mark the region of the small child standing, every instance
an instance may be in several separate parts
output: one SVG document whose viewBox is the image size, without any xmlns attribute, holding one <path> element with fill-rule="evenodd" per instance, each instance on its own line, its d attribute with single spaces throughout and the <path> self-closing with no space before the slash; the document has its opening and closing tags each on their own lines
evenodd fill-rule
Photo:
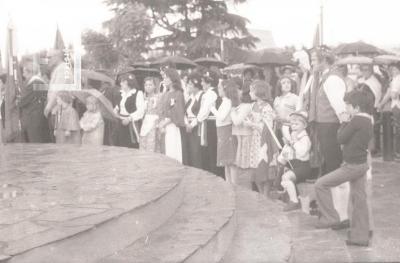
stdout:
<svg viewBox="0 0 400 263">
<path fill-rule="evenodd" d="M 280 155 L 278 157 L 278 162 L 284 165 L 289 164 L 290 169 L 286 170 L 282 177 L 281 185 L 287 193 L 290 201 L 283 210 L 288 211 L 299 209 L 300 205 L 295 185 L 306 180 L 307 178 L 311 176 L 311 168 L 309 160 L 310 158 L 311 141 L 306 131 L 307 123 L 307 113 L 301 111 L 290 114 L 290 118 L 291 129 L 290 140 L 285 139 L 285 144 Z"/>
<path fill-rule="evenodd" d="M 374 103 L 372 97 L 365 91 L 354 90 L 345 96 L 344 100 L 346 104 L 346 113 L 341 114 L 340 118 L 343 123 L 339 130 L 337 135 L 339 143 L 343 145 L 342 149 L 343 153 L 344 164 L 336 170 L 318 179 L 315 185 L 316 197 L 321 216 L 316 228 L 331 228 L 337 226 L 340 222 L 339 216 L 333 205 L 331 190 L 334 187 L 348 181 L 350 182 L 351 217 L 350 222 L 350 228 L 346 245 L 369 246 L 369 214 L 366 193 L 366 173 L 369 168 L 367 160 L 368 150 L 368 145 L 373 136 L 373 122 L 370 113 Z"/>
<path fill-rule="evenodd" d="M 86 100 L 86 106 L 87 110 L 82 117 L 80 121 L 80 126 L 83 131 L 82 144 L 91 145 L 102 145 L 104 136 L 104 123 L 99 107 L 98 101 L 94 96 L 89 96 Z"/>
<path fill-rule="evenodd" d="M 56 139 L 56 144 L 81 144 L 81 139 L 79 121 L 79 117 L 77 112 L 72 106 L 73 99 L 70 93 L 66 91 L 61 91 L 57 93 L 56 98 L 57 105 L 56 110 L 56 118 L 54 132 Z"/>
</svg>

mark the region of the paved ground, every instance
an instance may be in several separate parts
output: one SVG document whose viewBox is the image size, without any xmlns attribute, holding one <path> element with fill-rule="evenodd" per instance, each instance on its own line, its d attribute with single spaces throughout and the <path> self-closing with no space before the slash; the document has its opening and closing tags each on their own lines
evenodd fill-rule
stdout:
<svg viewBox="0 0 400 263">
<path fill-rule="evenodd" d="M 317 230 L 313 227 L 317 219 L 300 212 L 292 212 L 287 215 L 292 224 L 290 231 L 292 232 L 292 256 L 293 262 L 305 262 L 309 263 L 318 262 L 400 262 L 400 163 L 392 162 L 386 163 L 376 160 L 373 162 L 373 190 L 372 203 L 374 223 L 374 234 L 371 246 L 366 248 L 350 247 L 345 245 L 346 234 L 345 230 L 338 231 L 326 230 Z"/>
<path fill-rule="evenodd" d="M 185 172 L 183 167 L 176 162 L 163 156 L 120 148 L 109 147 L 105 148 L 72 146 L 65 146 L 61 148 L 57 145 L 28 145 L 16 144 L 0 148 L 0 260 L 8 257 L 51 242 L 65 238 L 90 229 L 105 221 L 114 218 L 152 201 L 166 193 L 181 181 Z"/>
</svg>

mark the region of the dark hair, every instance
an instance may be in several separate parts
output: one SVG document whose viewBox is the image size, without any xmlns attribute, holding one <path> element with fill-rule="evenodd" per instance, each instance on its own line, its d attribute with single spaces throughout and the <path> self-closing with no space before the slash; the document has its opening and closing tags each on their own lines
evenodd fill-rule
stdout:
<svg viewBox="0 0 400 263">
<path fill-rule="evenodd" d="M 353 106 L 354 107 L 359 107 L 360 111 L 361 112 L 365 113 L 372 114 L 374 105 L 374 98 L 373 94 L 370 90 L 369 86 L 363 83 L 362 83 L 355 89 L 345 94 L 344 101 L 344 102 Z"/>
<path fill-rule="evenodd" d="M 291 88 L 290 92 L 296 94 L 297 92 L 297 85 L 295 81 L 289 77 L 281 77 L 277 83 L 276 88 L 276 97 L 281 96 L 282 94 L 282 86 L 281 81 L 284 79 L 289 79 L 291 84 Z"/>
<path fill-rule="evenodd" d="M 119 79 L 119 83 L 123 82 L 121 81 L 127 80 L 128 86 L 132 89 L 139 89 L 139 85 L 135 75 L 132 73 L 124 73 L 120 75 L 118 79 Z"/>
<path fill-rule="evenodd" d="M 252 82 L 250 86 L 250 90 L 253 89 L 256 97 L 261 99 L 267 102 L 271 102 L 272 101 L 271 94 L 271 89 L 272 91 L 271 85 L 270 85 L 265 81 L 260 80 L 256 80 Z"/>
<path fill-rule="evenodd" d="M 174 90 L 178 90 L 183 91 L 182 86 L 181 80 L 179 74 L 176 69 L 170 68 L 166 68 L 164 71 L 165 75 L 170 79 L 172 83 L 172 87 Z"/>
<path fill-rule="evenodd" d="M 249 73 L 251 74 L 251 78 L 253 78 L 255 74 L 253 70 L 250 68 L 248 68 L 244 70 L 242 75 L 244 76 Z"/>
<path fill-rule="evenodd" d="M 234 80 L 223 80 L 221 83 L 222 86 L 226 97 L 231 100 L 232 106 L 234 107 L 238 106 L 240 102 L 239 95 L 239 87 Z"/>
<path fill-rule="evenodd" d="M 218 86 L 219 78 L 218 74 L 215 72 L 211 70 L 207 70 L 203 76 L 202 79 L 207 83 L 214 87 Z"/>
<path fill-rule="evenodd" d="M 247 92 L 243 92 L 241 95 L 240 100 L 241 103 L 249 103 L 253 102 L 251 98 L 250 93 L 248 90 Z"/>
<path fill-rule="evenodd" d="M 200 89 L 198 90 L 202 90 L 201 77 L 201 75 L 195 72 L 194 72 L 192 73 L 188 76 L 187 82 L 189 82 L 187 83 L 191 82 L 195 88 Z"/>
</svg>

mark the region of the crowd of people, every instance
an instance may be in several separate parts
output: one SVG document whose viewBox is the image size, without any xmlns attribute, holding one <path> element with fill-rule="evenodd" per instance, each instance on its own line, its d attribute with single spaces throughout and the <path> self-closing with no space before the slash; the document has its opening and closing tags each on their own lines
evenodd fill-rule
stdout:
<svg viewBox="0 0 400 263">
<path fill-rule="evenodd" d="M 326 50 L 311 50 L 311 69 L 287 67 L 276 70 L 267 69 L 260 73 L 248 68 L 239 78 L 225 75 L 213 69 L 196 70 L 181 75 L 173 65 L 161 67 L 161 78 L 146 77 L 142 88 L 133 72 L 124 72 L 118 75 L 118 87 L 101 90 L 105 97 L 109 99 L 118 118 L 114 120 L 103 119 L 98 99 L 89 95 L 84 106 L 79 106 L 71 92 L 55 88 L 66 83 L 65 68 L 61 53 L 55 52 L 49 56 L 50 65 L 53 69 L 49 81 L 49 91 L 34 88 L 45 82 L 29 63 L 24 66 L 25 82 L 19 102 L 23 134 L 26 142 L 46 142 L 99 145 L 103 144 L 140 149 L 146 151 L 161 153 L 186 165 L 206 170 L 219 176 L 234 185 L 239 185 L 271 197 L 272 192 L 289 197 L 283 211 L 291 211 L 301 208 L 296 185 L 310 179 L 315 181 L 316 202 L 319 218 L 316 227 L 338 229 L 350 227 L 348 245 L 367 246 L 372 232 L 371 215 L 368 203 L 368 180 L 371 176 L 370 152 L 379 150 L 380 144 L 379 128 L 376 128 L 379 114 L 387 106 L 399 126 L 400 99 L 400 64 L 393 64 L 385 71 L 376 72 L 372 65 L 361 65 L 359 76 L 351 78 L 348 73 L 348 67 L 334 65 L 335 57 Z"/>
</svg>

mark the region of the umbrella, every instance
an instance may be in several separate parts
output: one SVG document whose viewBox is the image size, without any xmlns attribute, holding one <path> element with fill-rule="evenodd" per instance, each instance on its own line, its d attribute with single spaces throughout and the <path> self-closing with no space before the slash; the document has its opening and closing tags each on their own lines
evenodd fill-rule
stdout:
<svg viewBox="0 0 400 263">
<path fill-rule="evenodd" d="M 370 44 L 368 44 L 362 41 L 357 42 L 341 44 L 333 51 L 337 54 L 342 55 L 350 54 L 361 55 L 377 55 L 386 53 L 382 50 Z"/>
<path fill-rule="evenodd" d="M 284 52 L 282 52 L 270 49 L 265 49 L 260 51 L 253 53 L 247 61 L 247 63 L 261 66 L 268 65 L 282 66 L 283 65 L 293 65 L 295 64 L 292 60 L 290 55 Z"/>
<path fill-rule="evenodd" d="M 236 74 L 241 74 L 247 69 L 262 69 L 255 65 L 253 65 L 241 63 L 238 64 L 234 64 L 224 68 L 222 71 L 225 73 Z"/>
<path fill-rule="evenodd" d="M 92 96 L 98 99 L 99 104 L 100 106 L 100 110 L 103 117 L 112 120 L 119 119 L 118 115 L 116 115 L 113 109 L 112 103 L 99 91 L 95 89 L 85 89 L 81 90 L 76 90 L 72 91 L 72 95 L 85 104 L 86 104 L 86 101 L 87 97 Z"/>
<path fill-rule="evenodd" d="M 150 68 L 151 64 L 150 62 L 136 62 L 132 64 L 131 63 L 131 67 L 136 68 Z"/>
<path fill-rule="evenodd" d="M 223 68 L 227 66 L 228 64 L 222 61 L 215 58 L 202 57 L 195 60 L 193 61 L 197 64 L 205 67 L 209 67 L 214 66 L 218 68 Z"/>
<path fill-rule="evenodd" d="M 387 64 L 385 65 L 400 63 L 400 56 L 392 55 L 382 55 L 374 57 L 373 62 L 376 64 Z"/>
<path fill-rule="evenodd" d="M 334 64 L 341 65 L 346 65 L 351 64 L 349 65 L 356 64 L 360 64 L 358 65 L 365 64 L 371 64 L 373 63 L 373 59 L 368 57 L 362 56 L 351 56 L 340 59 Z"/>
<path fill-rule="evenodd" d="M 127 73 L 132 73 L 134 74 L 139 85 L 141 90 L 143 90 L 144 83 L 144 79 L 147 77 L 152 77 L 161 78 L 161 75 L 159 70 L 154 68 L 147 68 L 137 67 L 139 68 L 128 67 L 128 68 L 123 71 L 119 72 L 116 78 L 116 84 L 119 85 L 119 79 L 120 75 Z"/>
<path fill-rule="evenodd" d="M 170 64 L 175 65 L 176 68 L 182 70 L 193 68 L 197 67 L 197 64 L 186 58 L 181 56 L 167 56 L 155 61 L 150 64 L 152 66 L 159 66 L 166 65 Z"/>
<path fill-rule="evenodd" d="M 91 70 L 82 69 L 81 72 L 82 78 L 86 79 L 87 80 L 91 80 L 103 82 L 106 82 L 112 85 L 114 85 L 114 80 L 110 77 L 102 73 Z"/>
</svg>

